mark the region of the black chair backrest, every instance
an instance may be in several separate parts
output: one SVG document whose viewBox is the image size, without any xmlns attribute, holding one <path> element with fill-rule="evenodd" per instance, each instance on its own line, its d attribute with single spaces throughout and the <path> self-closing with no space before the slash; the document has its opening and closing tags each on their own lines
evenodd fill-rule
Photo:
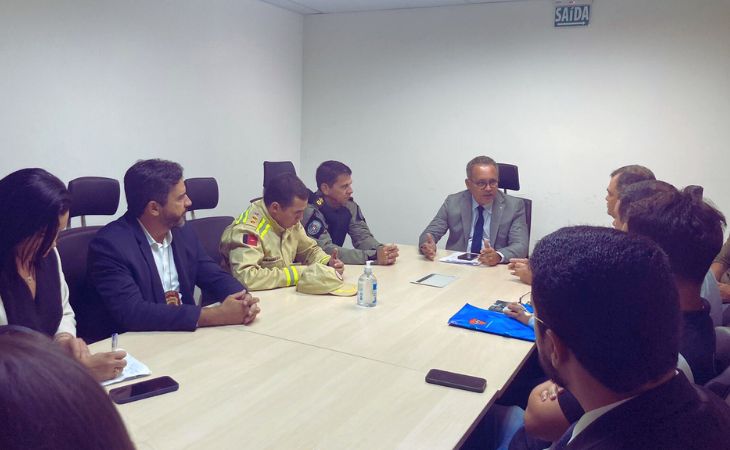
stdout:
<svg viewBox="0 0 730 450">
<path fill-rule="evenodd" d="M 118 181 L 114 179 L 103 177 L 81 177 L 70 181 L 68 184 L 68 189 L 71 195 L 70 217 L 82 216 L 82 226 L 85 226 L 85 216 L 90 215 L 114 215 L 118 208 L 120 197 L 120 186 Z"/>
<path fill-rule="evenodd" d="M 193 218 L 187 221 L 187 226 L 192 227 L 198 237 L 205 252 L 216 262 L 222 262 L 222 257 L 219 251 L 220 240 L 224 229 L 233 222 L 234 218 L 230 216 L 215 216 L 196 219 L 193 210 L 212 209 L 218 205 L 219 191 L 216 179 L 211 177 L 203 178 L 190 178 L 185 181 L 187 194 L 192 203 L 190 210 Z M 211 299 L 204 290 L 201 294 L 201 301 L 204 306 L 220 299 Z"/>
<path fill-rule="evenodd" d="M 291 161 L 264 161 L 263 165 L 264 169 L 263 185 L 264 189 L 272 179 L 282 174 L 287 173 L 291 173 L 296 175 L 296 171 L 294 166 Z"/>
<path fill-rule="evenodd" d="M 219 199 L 219 191 L 218 184 L 215 178 L 211 177 L 204 177 L 202 178 L 190 178 L 185 180 L 187 194 L 193 204 L 189 210 L 192 211 L 206 209 L 212 209 L 217 207 Z"/>
<path fill-rule="evenodd" d="M 505 193 L 509 188 L 509 190 L 518 191 L 520 188 L 519 175 L 518 166 L 510 164 L 501 163 L 497 163 L 498 168 L 499 172 L 499 187 L 502 188 Z"/>
<path fill-rule="evenodd" d="M 88 343 L 94 342 L 109 337 L 108 332 L 112 327 L 110 318 L 102 302 L 88 281 L 87 274 L 88 246 L 101 226 L 90 226 L 63 230 L 58 237 L 57 247 L 62 263 L 64 275 L 69 288 L 69 301 L 76 315 L 77 329 L 77 336 L 82 338 Z"/>
<path fill-rule="evenodd" d="M 76 315 L 77 327 L 77 335 L 90 343 L 108 337 L 105 331 L 108 327 L 108 314 L 100 301 L 87 281 L 87 261 L 89 244 L 101 226 L 85 226 L 84 215 L 113 215 L 117 212 L 120 196 L 120 186 L 117 180 L 104 177 L 80 177 L 69 182 L 68 187 L 71 197 L 70 217 L 82 216 L 82 226 L 63 230 L 59 234 L 57 246 L 62 263 L 64 275 L 69 288 L 69 301 Z"/>
<path fill-rule="evenodd" d="M 532 200 L 530 199 L 524 198 L 520 198 L 523 200 L 525 208 L 525 216 L 528 230 L 528 234 L 531 233 L 531 218 L 532 204 Z M 521 197 L 516 197 L 519 198 Z"/>
</svg>

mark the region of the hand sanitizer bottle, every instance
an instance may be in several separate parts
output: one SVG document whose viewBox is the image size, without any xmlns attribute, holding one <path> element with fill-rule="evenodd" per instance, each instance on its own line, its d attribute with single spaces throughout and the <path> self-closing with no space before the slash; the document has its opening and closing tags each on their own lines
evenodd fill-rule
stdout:
<svg viewBox="0 0 730 450">
<path fill-rule="evenodd" d="M 357 305 L 367 307 L 372 307 L 376 306 L 377 300 L 377 280 L 372 271 L 371 261 L 367 261 L 363 274 L 359 277 L 358 282 Z"/>
</svg>

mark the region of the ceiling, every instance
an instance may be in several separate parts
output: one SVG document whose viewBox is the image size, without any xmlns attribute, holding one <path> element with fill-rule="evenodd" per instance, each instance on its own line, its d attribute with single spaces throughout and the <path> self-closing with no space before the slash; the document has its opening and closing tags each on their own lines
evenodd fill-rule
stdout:
<svg viewBox="0 0 730 450">
<path fill-rule="evenodd" d="M 295 12 L 306 15 L 367 11 L 402 9 L 420 8 L 446 6 L 463 5 L 485 3 L 499 3 L 511 1 L 522 1 L 520 0 L 261 0 L 261 1 Z"/>
</svg>

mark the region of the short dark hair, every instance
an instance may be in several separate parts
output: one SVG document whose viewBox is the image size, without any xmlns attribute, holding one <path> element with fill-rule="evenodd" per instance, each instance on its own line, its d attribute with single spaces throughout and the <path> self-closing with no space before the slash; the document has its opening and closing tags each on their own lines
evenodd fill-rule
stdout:
<svg viewBox="0 0 730 450">
<path fill-rule="evenodd" d="M 129 211 L 136 217 L 141 217 L 149 201 L 154 201 L 162 206 L 166 205 L 169 193 L 172 189 L 183 177 L 183 169 L 179 163 L 158 159 L 150 159 L 148 160 L 139 160 L 126 171 L 124 178 L 124 189 Z"/>
<path fill-rule="evenodd" d="M 655 197 L 663 193 L 673 194 L 678 192 L 674 186 L 666 182 L 659 180 L 645 180 L 625 186 L 619 195 L 619 199 L 617 215 L 621 222 L 627 223 L 627 213 L 631 208 L 635 213 L 641 208 L 653 202 Z"/>
<path fill-rule="evenodd" d="M 322 183 L 332 186 L 340 175 L 351 175 L 352 173 L 351 169 L 346 165 L 338 161 L 330 160 L 320 164 L 316 171 L 316 181 L 318 189 L 321 188 Z"/>
<path fill-rule="evenodd" d="M 649 382 L 656 380 L 676 366 L 679 344 L 680 315 L 677 292 L 665 253 L 653 242 L 644 237 L 604 227 L 577 226 L 560 229 L 539 241 L 529 261 L 533 275 L 532 294 L 537 316 L 567 345 L 584 368 L 603 385 L 617 393 L 629 393 Z"/>
<path fill-rule="evenodd" d="M 265 206 L 268 206 L 275 202 L 279 203 L 283 208 L 287 208 L 292 204 L 295 197 L 304 200 L 308 200 L 309 196 L 309 191 L 302 181 L 294 174 L 290 173 L 284 173 L 273 178 L 265 188 L 263 197 Z"/>
<path fill-rule="evenodd" d="M 497 171 L 497 174 L 499 174 L 499 168 L 495 160 L 490 157 L 485 156 L 481 155 L 483 156 L 478 156 L 469 161 L 466 167 L 466 172 L 467 178 L 471 177 L 472 170 L 474 166 L 481 165 L 491 165 L 495 167 Z"/>
<path fill-rule="evenodd" d="M 611 178 L 617 175 L 621 175 L 617 179 L 616 188 L 619 195 L 626 186 L 639 182 L 649 180 L 655 180 L 656 178 L 653 172 L 649 169 L 640 165 L 627 165 L 614 170 L 611 174 Z"/>
<path fill-rule="evenodd" d="M 723 228 L 726 223 L 724 215 L 702 199 L 701 190 L 694 186 L 690 186 L 681 191 L 662 191 L 651 196 L 630 203 L 624 213 L 629 233 L 637 233 L 651 238 L 665 251 L 669 258 L 673 273 L 680 278 L 698 284 L 702 283 L 712 262 L 721 249 L 723 242 Z"/>
<path fill-rule="evenodd" d="M 38 333 L 12 331 L 0 334 L 0 392 L 0 424 L 0 448 L 12 450 L 34 448 L 83 449 L 134 449 L 133 445 L 119 414 L 104 390 L 79 363 L 62 353 L 55 343 Z"/>
<path fill-rule="evenodd" d="M 12 173 L 0 180 L 0 265 L 0 273 L 10 270 L 15 271 L 15 258 L 18 245 L 35 234 L 44 233 L 41 243 L 34 255 L 27 255 L 34 264 L 51 249 L 59 229 L 59 216 L 69 211 L 71 197 L 63 182 L 45 170 L 38 168 L 26 168 Z"/>
</svg>

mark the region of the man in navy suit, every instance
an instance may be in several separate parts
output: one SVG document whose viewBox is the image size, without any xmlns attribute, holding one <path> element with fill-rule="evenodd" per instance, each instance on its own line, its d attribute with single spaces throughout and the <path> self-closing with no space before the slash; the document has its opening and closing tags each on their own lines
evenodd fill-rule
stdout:
<svg viewBox="0 0 730 450">
<path fill-rule="evenodd" d="M 499 178 L 498 168 L 494 159 L 484 156 L 477 156 L 467 164 L 465 182 L 467 190 L 448 196 L 434 218 L 419 237 L 420 252 L 429 259 L 434 260 L 436 253 L 436 244 L 442 236 L 449 232 L 446 249 L 479 254 L 479 262 L 492 266 L 501 263 L 507 263 L 512 258 L 526 258 L 528 251 L 529 237 L 526 222 L 524 202 L 520 199 L 501 193 L 498 186 Z"/>
<path fill-rule="evenodd" d="M 573 394 L 585 413 L 551 449 L 703 449 L 728 448 L 730 441 L 730 409 L 726 403 L 705 389 L 693 385 L 676 368 L 680 338 L 681 317 L 677 290 L 667 257 L 657 244 L 645 237 L 608 228 L 582 226 L 561 229 L 547 236 L 538 243 L 530 260 L 533 276 L 532 291 L 537 345 L 540 363 L 548 376 Z"/>
<path fill-rule="evenodd" d="M 186 194 L 182 166 L 173 162 L 155 159 L 136 162 L 125 174 L 124 186 L 128 209 L 123 216 L 101 229 L 90 244 L 88 262 L 89 275 L 93 286 L 111 319 L 113 331 L 180 330 L 192 331 L 198 327 L 234 324 L 251 324 L 259 311 L 258 300 L 246 292 L 246 288 L 211 259 L 202 247 L 193 229 L 184 226 L 184 215 L 191 202 Z M 194 299 L 194 289 L 196 285 L 221 301 L 220 305 L 207 308 L 197 306 Z"/>
</svg>

